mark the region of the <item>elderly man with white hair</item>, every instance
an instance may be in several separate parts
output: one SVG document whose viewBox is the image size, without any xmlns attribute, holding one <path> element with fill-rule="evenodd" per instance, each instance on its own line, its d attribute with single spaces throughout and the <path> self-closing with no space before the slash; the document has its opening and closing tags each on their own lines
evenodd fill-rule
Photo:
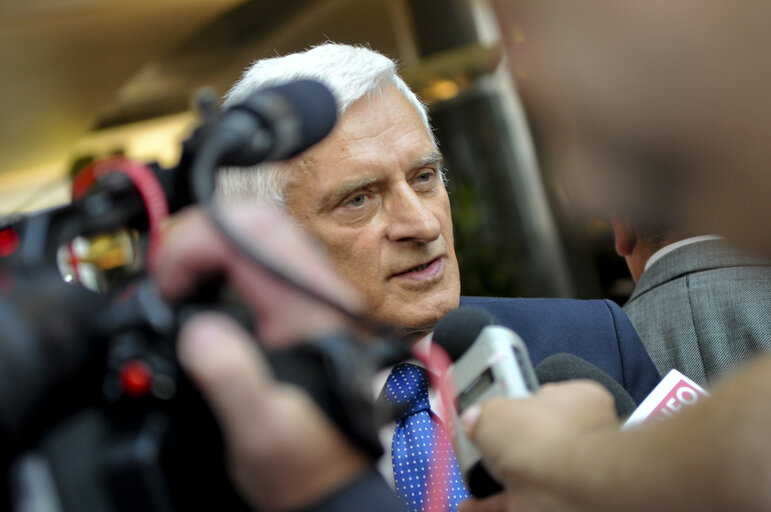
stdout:
<svg viewBox="0 0 771 512">
<path fill-rule="evenodd" d="M 425 345 L 436 321 L 460 304 L 480 306 L 493 314 L 498 322 L 515 330 L 525 340 L 534 364 L 554 353 L 572 353 L 595 364 L 620 382 L 637 401 L 643 399 L 660 377 L 622 310 L 608 301 L 582 301 L 562 299 L 513 299 L 461 297 L 459 270 L 454 247 L 450 204 L 444 181 L 443 159 L 429 124 L 426 108 L 398 75 L 393 60 L 362 47 L 328 43 L 300 53 L 256 61 L 227 94 L 225 105 L 236 104 L 257 89 L 301 78 L 318 80 L 328 86 L 337 100 L 340 120 L 329 137 L 290 161 L 264 164 L 252 169 L 224 169 L 218 175 L 216 197 L 221 204 L 268 203 L 283 209 L 303 228 L 320 240 L 339 273 L 361 294 L 367 312 L 378 320 L 402 327 L 410 340 Z M 436 416 L 428 410 L 427 406 L 396 422 L 392 447 L 393 467 L 385 471 L 409 510 L 420 510 L 425 501 L 426 477 L 434 460 L 430 449 L 414 438 L 414 429 L 436 430 Z M 388 390 L 427 387 L 425 372 L 410 365 L 396 367 L 387 380 L 385 395 L 394 401 Z M 452 511 L 468 495 L 456 464 L 449 471 L 447 493 Z M 403 469 L 406 460 L 410 474 Z"/>
</svg>

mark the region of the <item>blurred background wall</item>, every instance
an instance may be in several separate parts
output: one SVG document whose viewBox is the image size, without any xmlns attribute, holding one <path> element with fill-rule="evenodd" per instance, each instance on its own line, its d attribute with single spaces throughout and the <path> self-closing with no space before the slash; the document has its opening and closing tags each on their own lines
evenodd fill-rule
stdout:
<svg viewBox="0 0 771 512">
<path fill-rule="evenodd" d="M 398 60 L 404 78 L 427 103 L 447 164 L 464 294 L 518 296 L 609 297 L 622 302 L 633 286 L 622 260 L 614 254 L 608 220 L 574 215 L 568 203 L 569 192 L 539 170 L 536 149 L 515 86 L 503 68 L 495 20 L 485 0 L 6 0 L 0 4 L 0 189 L 0 214 L 33 211 L 68 201 L 71 175 L 86 163 L 114 152 L 171 167 L 179 156 L 179 143 L 197 122 L 191 106 L 197 90 L 210 85 L 221 96 L 254 59 L 301 50 L 327 40 L 366 45 Z"/>
</svg>

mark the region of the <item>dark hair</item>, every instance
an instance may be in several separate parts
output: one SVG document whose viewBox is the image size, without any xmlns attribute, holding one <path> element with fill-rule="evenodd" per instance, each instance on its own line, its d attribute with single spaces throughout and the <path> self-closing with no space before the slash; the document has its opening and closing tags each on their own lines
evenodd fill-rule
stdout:
<svg viewBox="0 0 771 512">
<path fill-rule="evenodd" d="M 678 237 L 679 233 L 671 227 L 662 222 L 657 222 L 649 221 L 647 222 L 635 223 L 635 228 L 638 238 L 645 242 L 653 251 L 660 249 Z"/>
</svg>

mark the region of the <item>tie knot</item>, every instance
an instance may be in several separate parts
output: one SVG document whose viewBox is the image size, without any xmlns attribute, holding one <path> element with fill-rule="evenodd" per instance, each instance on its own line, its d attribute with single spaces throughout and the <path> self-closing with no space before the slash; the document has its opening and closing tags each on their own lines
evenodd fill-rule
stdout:
<svg viewBox="0 0 771 512">
<path fill-rule="evenodd" d="M 393 368 L 386 382 L 385 391 L 386 400 L 398 408 L 403 408 L 405 411 L 401 417 L 404 418 L 420 411 L 430 409 L 428 396 L 429 382 L 428 372 L 423 368 L 409 363 L 402 363 Z"/>
</svg>

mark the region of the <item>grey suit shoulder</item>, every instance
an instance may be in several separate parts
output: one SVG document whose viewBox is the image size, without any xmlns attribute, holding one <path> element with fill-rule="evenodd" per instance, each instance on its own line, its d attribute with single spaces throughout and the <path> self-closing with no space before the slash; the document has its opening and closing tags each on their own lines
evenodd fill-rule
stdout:
<svg viewBox="0 0 771 512">
<path fill-rule="evenodd" d="M 769 263 L 738 253 L 719 239 L 694 243 L 677 249 L 665 255 L 644 272 L 624 309 L 637 330 L 651 357 L 662 375 L 674 367 L 701 384 L 709 384 L 761 352 L 771 351 L 771 267 Z"/>
</svg>

